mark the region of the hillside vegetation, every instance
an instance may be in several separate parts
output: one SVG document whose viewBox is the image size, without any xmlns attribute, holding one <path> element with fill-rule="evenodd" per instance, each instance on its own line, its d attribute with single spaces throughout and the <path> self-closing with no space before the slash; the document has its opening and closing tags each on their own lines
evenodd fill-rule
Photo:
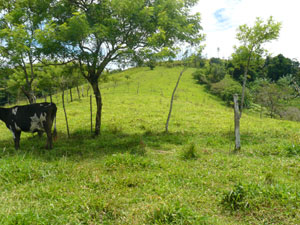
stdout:
<svg viewBox="0 0 300 225">
<path fill-rule="evenodd" d="M 89 97 L 78 99 L 66 105 L 71 137 L 67 138 L 64 114 L 60 97 L 54 99 L 58 106 L 57 125 L 59 137 L 52 150 L 44 150 L 46 139 L 45 134 L 41 139 L 36 135 L 22 133 L 20 150 L 14 150 L 12 135 L 1 121 L 0 126 L 0 224 L 300 224 L 300 170 L 299 166 L 300 148 L 300 123 L 259 117 L 259 113 L 246 112 L 241 120 L 241 129 L 242 151 L 236 154 L 232 153 L 234 147 L 233 120 L 233 110 L 216 97 L 206 92 L 204 86 L 197 84 L 192 75 L 195 69 L 189 69 L 184 73 L 175 98 L 168 134 L 164 133 L 164 127 L 167 117 L 171 94 L 182 67 L 171 68 L 157 67 L 153 71 L 146 68 L 137 68 L 111 75 L 108 82 L 100 84 L 103 97 L 103 117 L 101 135 L 95 138 L 91 136 L 90 125 Z"/>
</svg>

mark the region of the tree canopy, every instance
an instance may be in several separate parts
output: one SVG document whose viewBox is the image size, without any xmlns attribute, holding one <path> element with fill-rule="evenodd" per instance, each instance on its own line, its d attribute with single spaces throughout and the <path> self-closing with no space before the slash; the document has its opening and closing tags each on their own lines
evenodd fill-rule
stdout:
<svg viewBox="0 0 300 225">
<path fill-rule="evenodd" d="M 154 53 L 166 52 L 173 53 L 180 44 L 187 43 L 193 45 L 198 45 L 204 37 L 201 33 L 200 16 L 198 13 L 194 15 L 191 14 L 191 7 L 196 4 L 197 0 L 126 0 L 76 1 L 62 0 L 60 1 L 53 1 L 51 12 L 52 18 L 48 20 L 44 27 L 38 31 L 38 41 L 42 44 L 44 55 L 49 58 L 76 62 L 79 66 L 82 74 L 89 82 L 93 88 L 97 103 L 96 126 L 95 133 L 99 135 L 101 122 L 101 112 L 102 106 L 101 93 L 98 86 L 98 80 L 102 73 L 109 63 L 114 61 L 127 63 L 137 57 L 140 52 L 150 51 Z"/>
<path fill-rule="evenodd" d="M 239 26 L 236 38 L 241 42 L 241 46 L 239 48 L 235 47 L 237 50 L 241 50 L 240 53 L 241 63 L 245 68 L 244 72 L 243 85 L 241 100 L 241 110 L 240 115 L 241 117 L 243 106 L 245 93 L 246 83 L 248 76 L 248 72 L 253 55 L 254 56 L 258 56 L 262 55 L 265 51 L 262 45 L 278 38 L 281 26 L 281 22 L 274 22 L 272 15 L 265 23 L 261 18 L 257 18 L 252 28 L 245 24 L 240 26 Z"/>
</svg>

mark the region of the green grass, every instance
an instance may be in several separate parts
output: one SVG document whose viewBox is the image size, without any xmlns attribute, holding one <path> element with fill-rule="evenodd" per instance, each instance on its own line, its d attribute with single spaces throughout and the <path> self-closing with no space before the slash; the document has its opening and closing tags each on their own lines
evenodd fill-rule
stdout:
<svg viewBox="0 0 300 225">
<path fill-rule="evenodd" d="M 11 134 L 4 124 L 0 123 L 0 224 L 300 224 L 300 173 L 299 162 L 300 130 L 297 122 L 260 118 L 258 114 L 245 112 L 241 121 L 241 129 L 242 151 L 234 155 L 233 111 L 216 97 L 206 92 L 204 87 L 197 84 L 191 75 L 194 70 L 190 69 L 184 73 L 176 95 L 168 134 L 163 132 L 168 113 L 170 98 L 178 76 L 182 68 L 167 68 L 159 67 L 152 71 L 147 68 L 132 69 L 110 76 L 110 82 L 101 84 L 103 99 L 103 111 L 101 136 L 94 138 L 90 132 L 89 98 L 77 99 L 66 106 L 71 134 L 71 138 L 67 139 L 65 121 L 61 102 L 59 97 L 57 118 L 58 138 L 52 150 L 44 150 L 46 138 L 22 133 L 20 150 L 14 150 Z"/>
</svg>

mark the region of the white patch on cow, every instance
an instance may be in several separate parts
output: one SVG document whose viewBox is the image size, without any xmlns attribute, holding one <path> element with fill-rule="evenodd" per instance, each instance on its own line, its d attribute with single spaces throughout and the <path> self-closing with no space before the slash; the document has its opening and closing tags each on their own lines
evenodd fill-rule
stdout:
<svg viewBox="0 0 300 225">
<path fill-rule="evenodd" d="M 16 122 L 15 124 L 15 128 L 17 131 L 21 131 L 21 128 L 17 126 Z"/>
<path fill-rule="evenodd" d="M 16 115 L 17 113 L 18 107 L 16 107 L 12 109 L 12 114 Z"/>
<path fill-rule="evenodd" d="M 41 123 L 42 122 L 46 121 L 46 116 L 47 116 L 46 112 L 42 113 L 41 112 L 40 119 Z"/>
<path fill-rule="evenodd" d="M 46 113 L 41 113 L 40 118 L 38 117 L 36 113 L 35 112 L 34 116 L 30 117 L 31 118 L 30 131 L 32 132 L 38 130 L 44 130 L 42 122 L 46 121 Z"/>
<path fill-rule="evenodd" d="M 40 106 L 43 106 L 43 104 L 40 104 Z"/>
<path fill-rule="evenodd" d="M 10 126 L 10 130 L 12 133 L 14 140 L 16 138 L 15 135 L 15 133 L 13 131 L 12 126 Z"/>
</svg>

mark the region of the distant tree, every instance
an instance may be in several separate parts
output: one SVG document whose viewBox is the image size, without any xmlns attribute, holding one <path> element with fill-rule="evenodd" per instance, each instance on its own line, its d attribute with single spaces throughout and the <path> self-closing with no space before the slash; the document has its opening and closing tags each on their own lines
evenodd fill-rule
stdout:
<svg viewBox="0 0 300 225">
<path fill-rule="evenodd" d="M 283 107 L 282 101 L 286 101 L 291 98 L 291 92 L 292 92 L 291 88 L 287 85 L 279 85 L 275 83 L 268 83 L 268 82 L 262 85 L 257 89 L 255 97 L 256 101 L 264 107 L 268 109 L 269 114 L 271 118 L 275 118 L 273 117 L 280 112 L 282 107 Z"/>
<path fill-rule="evenodd" d="M 212 57 L 209 61 L 209 63 L 210 65 L 215 64 L 224 64 L 222 60 L 223 59 L 217 58 Z"/>
<path fill-rule="evenodd" d="M 56 58 L 73 60 L 78 63 L 82 74 L 92 86 L 96 100 L 97 107 L 95 129 L 95 133 L 97 136 L 100 132 L 102 108 L 102 98 L 98 83 L 100 77 L 108 64 L 114 61 L 124 59 L 126 63 L 135 57 L 137 52 L 149 49 L 157 53 L 167 48 L 171 51 L 175 49 L 179 44 L 188 43 L 194 45 L 198 45 L 203 38 L 200 33 L 200 14 L 191 15 L 191 9 L 197 2 L 197 0 L 159 0 L 147 1 L 143 0 L 79 1 L 62 0 L 60 1 L 53 1 L 52 8 L 52 15 L 53 19 L 45 25 L 39 35 L 39 40 L 42 44 L 48 57 L 54 56 Z"/>
<path fill-rule="evenodd" d="M 230 63 L 228 66 L 232 68 L 231 73 L 232 77 L 236 80 L 242 83 L 243 83 L 244 75 L 246 68 L 245 62 L 247 62 L 248 52 L 247 48 L 243 47 L 245 46 L 240 46 L 239 48 L 235 47 L 235 51 L 232 55 L 232 60 L 231 58 Z M 257 54 L 254 52 L 252 55 L 251 60 L 249 64 L 247 75 L 247 81 L 253 81 L 257 78 L 263 76 L 263 68 L 265 61 L 261 54 Z"/>
<path fill-rule="evenodd" d="M 243 80 L 242 92 L 241 97 L 241 104 L 238 112 L 235 110 L 236 117 L 235 115 L 235 132 L 236 140 L 235 151 L 240 150 L 241 147 L 240 142 L 240 132 L 239 134 L 240 118 L 242 117 L 242 113 L 244 105 L 245 94 L 246 88 L 246 84 L 248 77 L 248 73 L 250 65 L 253 55 L 259 55 L 263 54 L 265 50 L 262 46 L 264 43 L 269 42 L 273 40 L 278 38 L 280 29 L 281 27 L 281 23 L 275 22 L 271 16 L 265 24 L 261 18 L 257 18 L 253 27 L 250 27 L 246 25 L 241 25 L 238 29 L 237 35 L 237 39 L 241 42 L 243 50 L 243 64 L 245 68 Z M 237 99 L 235 99 L 234 103 L 237 103 Z M 239 109 L 236 106 L 235 109 Z M 237 98 L 237 95 L 234 97 Z"/>
<path fill-rule="evenodd" d="M 225 76 L 227 72 L 224 61 L 220 59 L 216 58 L 212 58 L 208 61 L 210 62 L 202 69 L 199 69 L 193 73 L 194 78 L 198 80 L 200 84 L 206 84 L 210 85 L 212 83 L 216 83 L 222 80 Z M 194 57 L 191 57 L 190 59 L 192 63 L 193 61 Z"/>
<path fill-rule="evenodd" d="M 3 66 L 2 69 L 0 66 L 0 105 L 4 105 L 10 101 L 11 102 L 13 102 L 15 99 L 15 95 L 12 95 L 8 87 L 7 88 L 7 84 L 9 77 L 13 72 L 13 71 L 11 68 Z"/>
<path fill-rule="evenodd" d="M 267 77 L 274 81 L 276 81 L 285 76 L 289 74 L 296 75 L 298 71 L 299 66 L 297 66 L 297 62 L 285 57 L 281 54 L 278 55 L 274 57 L 267 57 L 264 68 L 265 68 L 266 73 Z"/>
<path fill-rule="evenodd" d="M 224 64 L 223 63 L 221 64 L 217 63 L 214 63 L 210 64 L 206 71 L 206 74 L 207 80 L 211 82 L 211 83 L 215 83 L 220 81 L 225 77 L 226 73 L 226 69 Z"/>
<path fill-rule="evenodd" d="M 19 76 L 17 80 L 23 83 L 18 85 L 24 94 L 28 99 L 30 103 L 35 103 L 35 94 L 32 86 L 36 76 L 34 68 L 39 56 L 39 43 L 37 42 L 35 37 L 37 29 L 43 26 L 45 20 L 48 14 L 48 10 L 50 1 L 46 0 L 45 1 L 37 0 L 9 0 L 0 2 L 1 11 L 0 16 L 0 39 L 1 43 L 0 54 L 7 64 L 13 68 L 17 68 L 15 76 Z"/>
</svg>

